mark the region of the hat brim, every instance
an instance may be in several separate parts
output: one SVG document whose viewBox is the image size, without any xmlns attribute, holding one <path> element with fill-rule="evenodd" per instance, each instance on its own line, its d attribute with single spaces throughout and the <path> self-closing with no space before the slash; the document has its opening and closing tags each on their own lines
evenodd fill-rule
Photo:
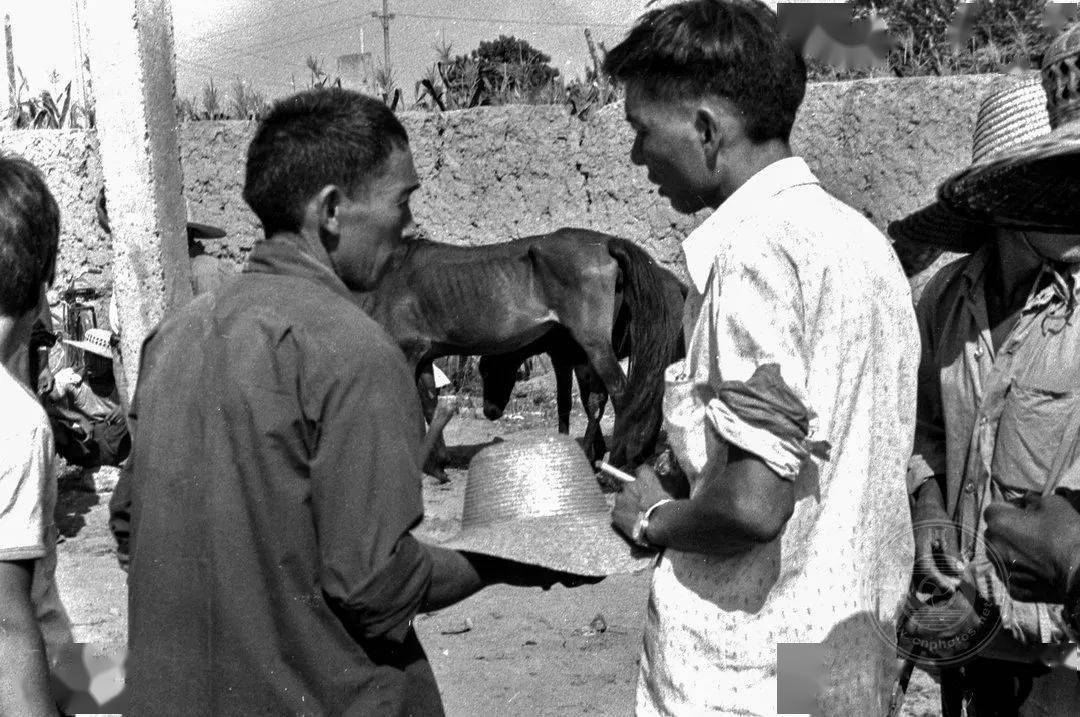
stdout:
<svg viewBox="0 0 1080 717">
<path fill-rule="evenodd" d="M 938 190 L 938 198 L 948 209 L 969 220 L 1003 227 L 1063 233 L 1080 233 L 1080 147 L 1080 123 L 1074 122 L 1058 128 L 1047 135 L 1020 145 L 989 162 L 972 166 L 947 179 Z"/>
<path fill-rule="evenodd" d="M 609 514 L 545 516 L 526 518 L 467 528 L 438 545 L 444 548 L 487 555 L 576 575 L 596 577 L 637 572 L 651 567 L 656 554 L 633 545 L 621 537 L 611 524 Z"/>
<path fill-rule="evenodd" d="M 224 229 L 211 225 L 194 222 L 187 222 L 187 233 L 189 239 L 213 239 L 226 237 L 228 235 Z"/>
<path fill-rule="evenodd" d="M 992 227 L 959 215 L 951 211 L 940 202 L 935 202 L 889 224 L 887 230 L 894 242 L 930 245 L 949 252 L 972 252 L 979 248 L 990 238 L 994 236 Z"/>
<path fill-rule="evenodd" d="M 72 340 L 63 340 L 63 343 L 73 347 L 96 355 L 103 358 L 111 360 L 113 357 L 111 352 L 109 352 L 95 344 L 86 341 Z"/>
</svg>

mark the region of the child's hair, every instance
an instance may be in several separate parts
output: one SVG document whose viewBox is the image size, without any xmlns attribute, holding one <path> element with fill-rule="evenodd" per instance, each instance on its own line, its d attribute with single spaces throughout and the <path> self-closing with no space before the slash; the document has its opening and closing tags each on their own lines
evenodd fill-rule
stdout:
<svg viewBox="0 0 1080 717">
<path fill-rule="evenodd" d="M 733 103 L 742 115 L 747 136 L 755 143 L 778 139 L 788 142 L 797 111 L 804 98 L 807 72 L 804 60 L 782 34 L 775 14 L 758 0 L 690 0 L 652 10 L 641 16 L 622 42 L 609 52 L 604 63 L 604 71 L 619 82 L 632 83 L 649 98 L 667 101 L 698 99 L 711 95 L 722 97 Z"/>
<path fill-rule="evenodd" d="M 0 154 L 0 315 L 21 317 L 34 309 L 40 300 L 42 284 L 53 282 L 57 254 L 60 222 L 59 209 L 40 172 L 34 165 L 21 157 Z"/>
<path fill-rule="evenodd" d="M 349 194 L 366 189 L 366 182 L 376 177 L 395 147 L 408 147 L 407 132 L 390 109 L 381 101 L 348 90 L 334 88 L 309 90 L 279 101 L 262 121 L 248 149 L 244 198 L 261 222 L 266 236 L 282 231 L 297 231 L 301 225 L 304 205 L 327 184 L 336 184 Z"/>
</svg>

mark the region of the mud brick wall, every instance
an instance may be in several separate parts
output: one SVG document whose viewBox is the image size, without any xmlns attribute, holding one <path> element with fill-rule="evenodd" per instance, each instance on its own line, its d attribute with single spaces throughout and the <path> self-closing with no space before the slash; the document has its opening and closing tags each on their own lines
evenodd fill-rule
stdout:
<svg viewBox="0 0 1080 717">
<path fill-rule="evenodd" d="M 681 274 L 679 241 L 705 216 L 679 216 L 647 183 L 644 170 L 628 161 L 632 134 L 623 119 L 621 105 L 611 105 L 584 122 L 557 106 L 507 106 L 436 114 L 407 112 L 400 115 L 409 133 L 423 187 L 414 200 L 414 214 L 425 233 L 438 240 L 473 245 L 497 242 L 568 226 L 581 226 L 624 236 L 640 243 L 662 262 Z M 970 162 L 971 135 L 978 98 L 993 78 L 988 76 L 864 80 L 810 85 L 792 141 L 832 193 L 859 209 L 880 228 L 931 199 L 940 179 Z M 93 202 L 102 180 L 93 131 L 0 132 L 0 151 L 21 153 L 43 169 L 63 211 L 60 278 L 86 271 L 86 279 L 105 291 L 109 285 L 110 246 L 96 223 Z M 192 219 L 225 227 L 230 237 L 207 243 L 211 252 L 239 263 L 262 231 L 241 197 L 246 149 L 256 125 L 247 121 L 193 122 L 181 127 L 181 156 Z M 912 279 L 917 289 L 926 276 Z"/>
</svg>

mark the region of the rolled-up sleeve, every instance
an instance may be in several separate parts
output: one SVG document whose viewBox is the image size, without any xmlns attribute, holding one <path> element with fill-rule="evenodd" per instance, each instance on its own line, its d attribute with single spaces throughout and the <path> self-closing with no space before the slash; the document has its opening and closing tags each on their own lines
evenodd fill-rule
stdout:
<svg viewBox="0 0 1080 717">
<path fill-rule="evenodd" d="M 51 516 L 44 515 L 42 498 L 46 482 L 52 468 L 50 454 L 52 447 L 48 429 L 39 422 L 19 421 L 25 416 L 20 415 L 13 418 L 0 434 L 0 456 L 4 457 L 0 465 L 0 561 L 32 560 L 43 557 L 47 552 L 45 527 L 51 520 Z"/>
<path fill-rule="evenodd" d="M 913 493 L 932 476 L 946 474 L 946 436 L 941 393 L 940 372 L 935 356 L 932 327 L 937 299 L 936 292 L 926 291 L 916 307 L 916 311 L 922 347 L 918 375 L 916 422 L 913 451 L 908 467 L 907 477 L 909 494 Z"/>
<path fill-rule="evenodd" d="M 778 243 L 766 240 L 751 246 L 744 246 L 717 258 L 713 274 L 709 334 L 713 364 L 709 382 L 715 392 L 720 393 L 723 382 L 739 381 L 748 382 L 761 367 L 773 364 L 778 375 L 775 379 L 787 386 L 794 401 L 801 403 L 807 415 L 813 416 L 807 398 L 807 353 L 805 349 L 803 296 L 795 264 Z M 709 412 L 710 421 L 723 438 L 760 457 L 773 471 L 786 478 L 795 479 L 808 454 L 796 443 L 741 420 L 736 407 L 716 404 L 715 398 Z"/>
<path fill-rule="evenodd" d="M 409 533 L 422 519 L 421 468 L 416 464 L 422 427 L 414 392 L 407 384 L 405 367 L 381 364 L 377 355 L 362 366 L 340 366 L 341 381 L 325 399 L 311 472 L 313 508 L 319 544 L 320 580 L 325 597 L 338 616 L 354 634 L 370 639 L 404 640 L 428 590 L 432 569 L 431 556 Z"/>
</svg>

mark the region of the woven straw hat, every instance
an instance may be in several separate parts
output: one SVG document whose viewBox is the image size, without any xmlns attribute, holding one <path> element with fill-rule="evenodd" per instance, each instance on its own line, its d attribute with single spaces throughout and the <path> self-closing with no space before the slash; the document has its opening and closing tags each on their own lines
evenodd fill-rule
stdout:
<svg viewBox="0 0 1080 717">
<path fill-rule="evenodd" d="M 1035 75 L 1021 76 L 1011 75 L 1000 78 L 982 99 L 976 121 L 973 140 L 972 165 L 945 181 L 946 185 L 957 177 L 987 165 L 1025 143 L 1048 134 L 1050 129 L 1044 92 Z M 889 225 L 888 232 L 898 242 L 909 241 L 935 245 L 950 251 L 972 251 L 995 235 L 986 218 L 974 218 L 956 213 L 939 200 Z"/>
<path fill-rule="evenodd" d="M 1046 94 L 1051 130 L 1047 135 L 1030 139 L 988 162 L 970 168 L 948 180 L 939 190 L 938 198 L 952 210 L 969 219 L 1014 228 L 1080 234 L 1080 83 L 1080 24 L 1075 24 L 1051 44 L 1044 57 L 1042 69 L 1042 84 Z"/>
<path fill-rule="evenodd" d="M 456 550 L 479 553 L 583 576 L 600 576 L 632 572 L 649 567 L 653 554 L 632 546 L 612 528 L 608 506 L 588 461 L 578 444 L 567 436 L 547 431 L 525 431 L 479 452 L 470 463 L 464 499 L 461 532 L 440 545 Z"/>
</svg>

